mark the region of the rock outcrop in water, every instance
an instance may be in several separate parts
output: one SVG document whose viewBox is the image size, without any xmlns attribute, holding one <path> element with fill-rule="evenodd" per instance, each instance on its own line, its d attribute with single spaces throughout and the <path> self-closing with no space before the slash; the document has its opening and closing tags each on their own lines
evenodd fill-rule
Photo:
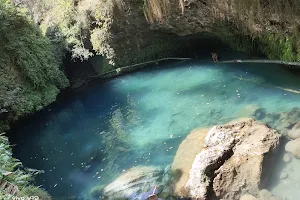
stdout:
<svg viewBox="0 0 300 200">
<path fill-rule="evenodd" d="M 268 166 L 272 164 L 273 156 L 279 144 L 279 137 L 276 132 L 263 124 L 251 119 L 242 119 L 225 125 L 217 126 L 210 129 L 206 137 L 204 146 L 194 160 L 192 167 L 189 173 L 189 179 L 185 186 L 187 194 L 193 198 L 208 199 L 215 197 L 219 199 L 239 199 L 242 194 L 248 193 L 256 196 L 259 192 L 260 188 L 266 184 L 268 176 Z M 183 151 L 180 148 L 178 152 Z M 174 163 L 179 162 L 175 160 Z"/>
<path fill-rule="evenodd" d="M 299 159 L 300 159 L 300 138 L 293 140 L 287 143 L 285 147 L 285 150 L 290 153 L 295 157 Z"/>
<path fill-rule="evenodd" d="M 155 186 L 157 186 L 161 196 L 169 196 L 169 189 L 168 187 L 170 178 L 168 174 L 169 174 L 169 167 L 164 170 L 154 167 L 142 166 L 138 166 L 130 169 L 122 174 L 115 180 L 110 184 L 105 187 L 103 191 L 103 197 L 108 200 L 127 199 L 146 199 L 152 193 Z"/>
<path fill-rule="evenodd" d="M 254 105 L 249 105 L 239 111 L 239 116 L 242 117 L 252 117 L 263 122 L 268 126 L 273 128 L 277 130 L 281 135 L 288 136 L 293 139 L 300 137 L 300 131 L 299 127 L 300 117 L 300 108 L 296 107 L 292 108 L 289 112 L 267 112 L 265 108 L 259 108 L 258 106 Z"/>
<path fill-rule="evenodd" d="M 174 185 L 174 192 L 179 196 L 183 196 L 187 195 L 186 191 L 185 191 L 184 187 L 189 178 L 189 172 L 191 169 L 194 159 L 204 146 L 205 142 L 205 138 L 209 129 L 197 129 L 193 131 L 192 131 L 180 145 L 178 149 L 175 157 L 171 167 L 172 170 L 175 178 Z"/>
<path fill-rule="evenodd" d="M 292 129 L 288 132 L 288 136 L 293 139 L 295 139 L 300 138 L 300 122 L 299 122 L 295 124 Z"/>
</svg>

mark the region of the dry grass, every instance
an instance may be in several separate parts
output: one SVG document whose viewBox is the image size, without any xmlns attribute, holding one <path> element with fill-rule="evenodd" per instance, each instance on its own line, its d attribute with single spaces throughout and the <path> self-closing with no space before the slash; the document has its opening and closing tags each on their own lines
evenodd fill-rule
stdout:
<svg viewBox="0 0 300 200">
<path fill-rule="evenodd" d="M 166 19 L 170 11 L 170 0 L 145 0 L 144 7 L 144 13 L 147 20 L 150 23 L 158 22 L 161 23 L 165 22 Z"/>
</svg>

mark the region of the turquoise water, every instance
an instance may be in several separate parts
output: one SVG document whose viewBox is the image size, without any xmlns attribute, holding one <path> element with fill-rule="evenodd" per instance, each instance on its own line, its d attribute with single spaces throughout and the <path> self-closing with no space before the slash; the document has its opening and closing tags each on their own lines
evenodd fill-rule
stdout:
<svg viewBox="0 0 300 200">
<path fill-rule="evenodd" d="M 22 160 L 25 166 L 45 170 L 45 173 L 37 177 L 37 184 L 42 185 L 53 197 L 66 197 L 79 196 L 83 198 L 94 185 L 105 185 L 111 182 L 123 171 L 138 165 L 152 165 L 164 167 L 172 163 L 177 149 L 182 140 L 195 128 L 210 126 L 227 122 L 238 117 L 244 116 L 243 110 L 247 107 L 256 105 L 272 113 L 288 112 L 295 107 L 300 107 L 300 95 L 296 92 L 300 91 L 300 82 L 297 75 L 277 65 L 239 64 L 216 64 L 208 62 L 192 61 L 179 64 L 166 64 L 127 75 L 122 76 L 107 82 L 85 88 L 84 92 L 80 92 L 69 100 L 54 106 L 39 114 L 15 132 L 19 139 L 12 139 L 12 143 L 16 145 L 14 149 L 16 157 Z M 295 92 L 285 90 L 285 88 L 291 89 Z"/>
</svg>

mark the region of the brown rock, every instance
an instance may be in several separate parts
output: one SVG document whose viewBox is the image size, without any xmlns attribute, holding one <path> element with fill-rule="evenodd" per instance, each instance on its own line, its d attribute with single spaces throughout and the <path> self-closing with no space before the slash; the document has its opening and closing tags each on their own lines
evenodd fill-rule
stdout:
<svg viewBox="0 0 300 200">
<path fill-rule="evenodd" d="M 259 186 L 264 184 L 263 176 L 267 177 L 269 169 L 264 170 L 263 163 L 272 164 L 272 155 L 279 143 L 279 137 L 276 132 L 263 124 L 251 119 L 243 119 L 224 125 L 212 127 L 205 139 L 205 147 L 196 157 L 191 168 L 188 182 L 185 187 L 191 197 L 203 199 L 210 199 L 208 191 L 213 190 L 218 199 L 231 200 L 235 200 L 240 199 L 242 193 L 258 194 L 259 190 Z M 211 176 L 215 174 L 215 179 Z"/>
<path fill-rule="evenodd" d="M 244 195 L 239 199 L 242 200 L 256 200 L 258 199 L 253 196 L 249 194 L 246 194 Z"/>
<path fill-rule="evenodd" d="M 293 140 L 287 143 L 285 147 L 285 150 L 290 153 L 295 157 L 299 159 L 300 159 L 300 138 Z"/>
<path fill-rule="evenodd" d="M 300 122 L 299 122 L 295 124 L 292 129 L 288 132 L 288 136 L 293 139 L 296 139 L 300 137 Z"/>
<path fill-rule="evenodd" d="M 232 149 L 233 155 L 218 169 L 217 174 L 213 181 L 213 187 L 214 191 L 219 198 L 231 200 L 235 199 L 239 199 L 240 191 L 243 193 L 257 194 L 259 190 L 259 184 L 263 185 L 265 181 L 262 176 L 267 176 L 267 171 L 269 171 L 263 163 L 271 164 L 273 159 L 271 155 L 274 153 L 279 143 L 279 137 L 276 132 L 263 124 L 252 120 L 244 121 L 243 127 L 234 135 L 237 143 L 235 145 Z M 229 127 L 226 129 L 230 130 L 236 127 Z M 264 166 L 267 170 L 262 170 Z"/>
<path fill-rule="evenodd" d="M 205 138 L 207 134 L 209 129 L 197 129 L 192 131 L 180 145 L 176 153 L 171 169 L 175 176 L 174 187 L 174 191 L 176 195 L 181 196 L 186 196 L 187 194 L 186 189 L 185 191 L 184 187 L 189 178 L 189 171 L 190 171 L 195 158 L 197 154 L 201 151 L 203 147 L 205 142 Z"/>
</svg>

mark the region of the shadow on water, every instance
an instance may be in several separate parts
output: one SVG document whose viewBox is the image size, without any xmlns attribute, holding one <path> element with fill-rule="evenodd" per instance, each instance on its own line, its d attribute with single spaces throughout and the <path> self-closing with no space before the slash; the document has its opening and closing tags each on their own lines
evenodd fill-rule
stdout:
<svg viewBox="0 0 300 200">
<path fill-rule="evenodd" d="M 286 153 L 285 150 L 285 146 L 288 141 L 287 138 L 283 137 L 280 140 L 280 144 L 277 155 L 276 156 L 277 159 L 274 160 L 274 164 L 273 166 L 269 166 L 268 170 L 270 171 L 270 178 L 268 182 L 268 189 L 271 191 L 279 184 L 283 181 L 282 174 L 287 166 L 288 164 L 283 161 L 284 154 Z"/>
<path fill-rule="evenodd" d="M 78 194 L 86 185 L 90 183 L 95 170 L 99 170 L 99 164 L 104 165 L 108 163 L 106 145 L 101 141 L 113 141 L 118 139 L 113 137 L 108 131 L 111 125 L 107 121 L 110 119 L 113 112 L 118 109 L 123 109 L 123 106 L 127 104 L 127 97 L 116 93 L 110 84 L 103 83 L 101 84 L 88 87 L 74 93 L 63 101 L 61 100 L 35 115 L 30 117 L 22 122 L 9 133 L 11 144 L 15 145 L 13 149 L 15 156 L 23 162 L 24 166 L 44 170 L 46 174 L 36 177 L 37 184 L 42 185 L 54 196 L 73 196 Z M 116 143 L 123 143 L 117 141 Z"/>
</svg>

